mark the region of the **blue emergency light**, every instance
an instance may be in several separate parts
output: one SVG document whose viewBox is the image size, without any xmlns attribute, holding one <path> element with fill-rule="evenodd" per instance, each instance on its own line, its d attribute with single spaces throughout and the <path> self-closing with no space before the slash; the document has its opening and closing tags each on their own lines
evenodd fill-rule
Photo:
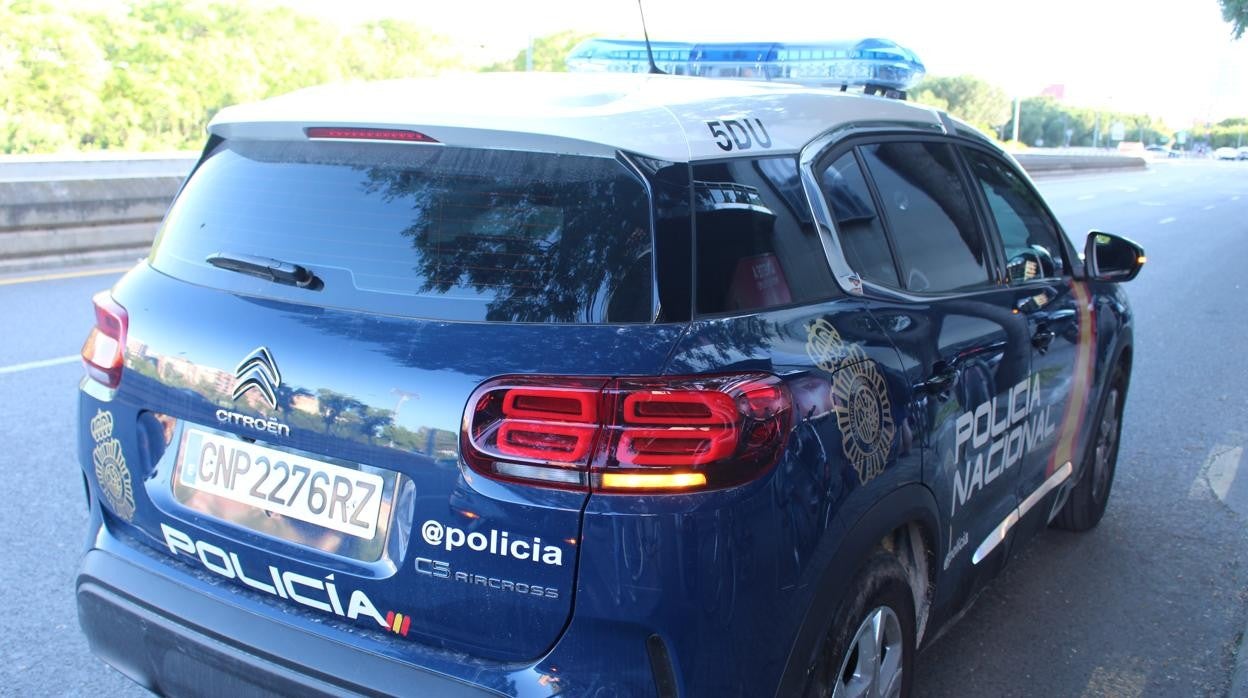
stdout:
<svg viewBox="0 0 1248 698">
<path fill-rule="evenodd" d="M 925 67 L 913 52 L 889 40 L 871 38 L 850 42 L 788 43 L 710 43 L 650 42 L 655 67 L 667 74 L 706 77 L 775 81 L 831 87 L 863 87 L 871 90 L 904 92 L 917 84 L 925 75 Z M 645 73 L 651 71 L 646 42 L 639 40 L 589 39 L 578 45 L 566 58 L 569 69 L 576 72 L 612 72 Z"/>
</svg>

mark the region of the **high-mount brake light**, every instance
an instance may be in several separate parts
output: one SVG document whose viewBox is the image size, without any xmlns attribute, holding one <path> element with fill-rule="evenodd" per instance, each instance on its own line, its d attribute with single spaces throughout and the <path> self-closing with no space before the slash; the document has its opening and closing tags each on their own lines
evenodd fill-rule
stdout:
<svg viewBox="0 0 1248 698">
<path fill-rule="evenodd" d="M 96 321 L 81 350 L 81 356 L 88 376 L 107 387 L 115 389 L 119 386 L 124 364 L 124 351 L 128 329 L 128 313 L 123 307 L 114 301 L 108 291 L 101 291 L 93 297 Z"/>
<path fill-rule="evenodd" d="M 775 42 L 723 43 L 651 42 L 655 65 L 666 74 L 785 82 L 828 87 L 862 87 L 872 91 L 903 93 L 920 82 L 926 68 L 913 52 L 889 40 L 870 38 L 848 42 L 780 43 Z M 568 69 L 578 72 L 612 72 L 645 73 L 651 70 L 645 41 L 590 39 L 578 45 L 567 57 Z"/>
<path fill-rule="evenodd" d="M 790 394 L 780 379 L 770 374 L 749 373 L 728 375 L 613 379 L 552 376 L 503 377 L 486 382 L 473 393 L 465 414 L 461 441 L 465 460 L 473 470 L 494 478 L 558 487 L 609 492 L 663 492 L 690 491 L 741 484 L 764 474 L 775 464 L 789 431 L 792 406 Z"/>
<path fill-rule="evenodd" d="M 429 143 L 439 143 L 438 141 L 418 131 L 398 129 L 341 127 L 310 127 L 304 130 L 309 139 L 353 140 L 395 141 Z"/>
</svg>

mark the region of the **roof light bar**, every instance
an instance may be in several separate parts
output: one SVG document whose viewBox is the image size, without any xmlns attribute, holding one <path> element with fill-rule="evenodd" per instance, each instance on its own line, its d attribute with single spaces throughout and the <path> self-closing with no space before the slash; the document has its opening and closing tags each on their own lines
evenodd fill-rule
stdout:
<svg viewBox="0 0 1248 698">
<path fill-rule="evenodd" d="M 925 74 L 925 67 L 914 53 L 889 40 L 871 38 L 850 42 L 790 43 L 709 43 L 651 42 L 655 63 L 665 74 L 787 82 L 808 85 L 839 87 L 853 86 L 903 92 L 918 84 Z M 570 70 L 578 72 L 612 72 L 645 73 L 649 71 L 646 43 L 640 40 L 590 39 L 578 45 L 569 55 L 567 63 Z"/>
</svg>

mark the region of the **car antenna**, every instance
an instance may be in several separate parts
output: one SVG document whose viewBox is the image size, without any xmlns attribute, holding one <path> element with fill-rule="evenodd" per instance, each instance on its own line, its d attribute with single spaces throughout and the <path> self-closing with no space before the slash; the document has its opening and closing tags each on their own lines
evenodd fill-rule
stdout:
<svg viewBox="0 0 1248 698">
<path fill-rule="evenodd" d="M 647 31 L 642 0 L 637 0 L 646 47 L 649 64 L 649 74 L 667 74 L 658 68 L 655 62 L 650 39 Z"/>
</svg>

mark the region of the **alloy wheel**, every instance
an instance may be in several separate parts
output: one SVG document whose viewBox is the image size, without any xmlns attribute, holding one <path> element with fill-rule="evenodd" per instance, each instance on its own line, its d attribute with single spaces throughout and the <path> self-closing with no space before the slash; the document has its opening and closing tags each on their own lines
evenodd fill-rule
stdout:
<svg viewBox="0 0 1248 698">
<path fill-rule="evenodd" d="M 891 608 L 880 606 L 871 611 L 858 629 L 847 649 L 833 687 L 832 698 L 893 698 L 901 695 L 903 666 L 902 660 L 903 638 L 900 620 Z"/>
<path fill-rule="evenodd" d="M 1092 493 L 1093 501 L 1100 501 L 1107 493 L 1112 476 L 1119 431 L 1120 414 L 1118 408 L 1120 390 L 1115 386 L 1111 390 L 1107 397 L 1096 437 L 1092 478 Z"/>
</svg>

